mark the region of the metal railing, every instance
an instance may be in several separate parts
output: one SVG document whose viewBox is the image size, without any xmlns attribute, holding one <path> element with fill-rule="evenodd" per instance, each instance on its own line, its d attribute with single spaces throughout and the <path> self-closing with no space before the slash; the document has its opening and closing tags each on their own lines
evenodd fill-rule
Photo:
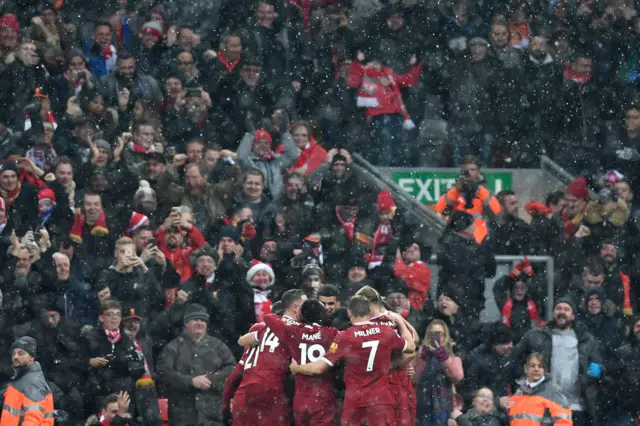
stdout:
<svg viewBox="0 0 640 426">
<path fill-rule="evenodd" d="M 547 156 L 542 154 L 541 159 L 541 168 L 566 185 L 573 181 L 576 177 L 567 171 Z M 592 199 L 597 199 L 597 194 L 589 188 L 589 197 Z"/>
<path fill-rule="evenodd" d="M 481 320 L 486 322 L 499 320 L 500 316 L 500 311 L 501 307 L 497 306 L 493 297 L 493 287 L 495 282 L 504 275 L 508 274 L 515 265 L 526 257 L 532 263 L 544 263 L 547 285 L 547 291 L 545 301 L 545 314 L 547 320 L 551 320 L 554 304 L 554 259 L 550 256 L 499 255 L 495 255 L 495 259 L 498 264 L 498 268 L 495 278 L 485 279 L 485 308 L 481 314 Z M 437 291 L 438 275 L 437 255 L 433 254 L 428 262 L 432 272 L 432 283 L 430 289 L 432 300 L 436 300 Z M 493 310 L 494 305 L 497 311 Z M 493 300 L 493 304 L 489 303 Z"/>
</svg>

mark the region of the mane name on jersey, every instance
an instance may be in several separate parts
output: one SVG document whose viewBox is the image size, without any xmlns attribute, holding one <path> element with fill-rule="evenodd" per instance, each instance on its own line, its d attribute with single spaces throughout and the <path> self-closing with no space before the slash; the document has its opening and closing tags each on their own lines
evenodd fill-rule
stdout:
<svg viewBox="0 0 640 426">
<path fill-rule="evenodd" d="M 395 322 L 388 320 L 386 321 L 378 321 L 377 324 L 378 324 L 391 327 L 394 328 L 398 327 L 397 326 Z"/>
<path fill-rule="evenodd" d="M 380 334 L 380 328 L 376 327 L 374 328 L 370 328 L 370 329 L 354 331 L 354 336 L 357 337 L 363 337 L 370 336 L 376 334 Z"/>
<path fill-rule="evenodd" d="M 302 340 L 313 341 L 314 341 L 322 339 L 322 333 L 320 332 L 318 332 L 314 334 L 310 334 L 304 333 L 302 335 Z"/>
</svg>

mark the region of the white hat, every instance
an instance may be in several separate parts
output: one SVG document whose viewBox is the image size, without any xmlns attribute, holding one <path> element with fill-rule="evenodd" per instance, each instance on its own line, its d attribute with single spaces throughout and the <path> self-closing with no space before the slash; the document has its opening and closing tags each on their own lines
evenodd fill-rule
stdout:
<svg viewBox="0 0 640 426">
<path fill-rule="evenodd" d="M 252 285 L 252 280 L 256 273 L 261 271 L 265 272 L 269 275 L 270 279 L 270 285 L 274 284 L 275 278 L 274 273 L 272 269 L 268 264 L 262 263 L 257 263 L 249 269 L 246 275 L 246 280 L 249 285 Z"/>
</svg>

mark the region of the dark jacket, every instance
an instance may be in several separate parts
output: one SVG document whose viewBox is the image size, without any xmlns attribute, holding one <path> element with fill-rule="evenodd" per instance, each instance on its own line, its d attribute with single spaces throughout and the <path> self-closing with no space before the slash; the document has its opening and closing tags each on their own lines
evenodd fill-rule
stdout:
<svg viewBox="0 0 640 426">
<path fill-rule="evenodd" d="M 493 349 L 489 343 L 484 343 L 471 351 L 464 359 L 464 366 L 465 378 L 463 382 L 465 400 L 471 401 L 475 392 L 482 387 L 487 387 L 491 389 L 496 397 L 508 396 L 509 386 L 512 382 L 512 377 L 515 377 L 522 373 L 522 365 L 516 363 L 508 357 L 504 358 L 500 358 Z"/>
<path fill-rule="evenodd" d="M 507 419 L 505 415 L 497 410 L 490 413 L 479 413 L 474 409 L 472 408 L 464 414 L 456 419 L 457 426 L 507 426 Z"/>
<path fill-rule="evenodd" d="M 162 288 L 153 273 L 136 268 L 131 273 L 117 272 L 113 266 L 108 269 L 101 272 L 95 287 L 95 291 L 99 292 L 105 288 L 109 288 L 112 296 L 123 302 L 123 311 L 127 312 L 130 308 L 134 308 L 137 315 L 146 318 L 153 318 L 163 309 L 164 295 Z"/>
<path fill-rule="evenodd" d="M 138 71 L 131 84 L 127 86 L 118 79 L 117 71 L 101 79 L 99 84 L 101 92 L 105 99 L 105 106 L 111 106 L 118 107 L 118 99 L 120 91 L 126 87 L 131 91 L 130 99 L 135 100 L 143 98 L 155 102 L 160 103 L 162 99 L 162 93 L 155 79 L 150 76 Z"/>
<path fill-rule="evenodd" d="M 579 322 L 573 322 L 573 329 L 576 335 L 578 342 L 580 384 L 586 404 L 585 405 L 592 419 L 599 419 L 599 401 L 600 387 L 597 381 L 591 378 L 587 374 L 588 367 L 592 363 L 596 363 L 604 366 L 600 345 L 593 335 L 589 332 L 585 326 Z M 550 321 L 545 327 L 536 329 L 529 330 L 518 344 L 514 347 L 510 358 L 518 365 L 524 365 L 526 361 L 526 357 L 534 352 L 538 352 L 542 354 L 546 360 L 552 360 L 552 352 L 553 348 L 552 339 L 552 333 L 554 322 Z M 548 366 L 552 370 L 553 366 Z"/>
<path fill-rule="evenodd" d="M 26 107 L 34 100 L 33 96 L 36 88 L 46 88 L 50 80 L 49 75 L 45 68 L 40 64 L 34 66 L 28 67 L 23 64 L 21 60 L 17 59 L 2 73 L 2 79 L 0 83 L 0 97 L 5 108 L 2 113 L 2 118 L 4 123 L 10 124 L 10 127 L 23 129 L 24 123 L 24 115 Z"/>
<path fill-rule="evenodd" d="M 490 223 L 490 229 L 494 253 L 508 255 L 523 255 L 535 253 L 532 240 L 534 235 L 526 222 L 519 218 L 515 218 L 507 217 L 501 220 L 496 216 Z"/>
<path fill-rule="evenodd" d="M 610 403 L 612 407 L 618 408 L 624 412 L 636 417 L 640 414 L 640 406 L 638 403 L 640 396 L 640 342 L 636 336 L 632 334 L 628 342 L 614 351 L 614 355 L 610 360 L 606 367 L 608 375 L 604 392 L 611 397 Z"/>
<path fill-rule="evenodd" d="M 206 335 L 199 342 L 195 342 L 185 333 L 167 345 L 160 356 L 158 363 L 158 370 L 162 381 L 167 387 L 169 403 L 169 424 L 189 426 L 195 425 L 208 426 L 215 426 L 222 425 L 222 394 L 225 381 L 235 366 L 236 362 L 229 348 L 216 338 Z M 201 391 L 192 386 L 193 377 L 206 374 L 212 384 L 210 389 L 206 391 Z"/>
<path fill-rule="evenodd" d="M 144 363 L 140 360 L 134 345 L 127 335 L 121 332 L 121 339 L 112 345 L 102 328 L 97 328 L 88 332 L 86 336 L 82 337 L 83 346 L 87 350 L 89 358 L 102 357 L 110 359 L 109 365 L 101 368 L 89 368 L 89 373 L 86 393 L 95 398 L 100 398 L 112 393 L 117 393 L 121 391 L 127 391 L 131 395 L 135 387 L 135 383 L 145 372 Z"/>
<path fill-rule="evenodd" d="M 37 196 L 38 190 L 34 187 L 26 182 L 23 182 L 19 195 L 13 202 L 6 213 L 8 218 L 13 224 L 17 235 L 21 236 L 29 230 L 29 226 L 33 224 L 38 219 L 38 203 Z"/>
</svg>

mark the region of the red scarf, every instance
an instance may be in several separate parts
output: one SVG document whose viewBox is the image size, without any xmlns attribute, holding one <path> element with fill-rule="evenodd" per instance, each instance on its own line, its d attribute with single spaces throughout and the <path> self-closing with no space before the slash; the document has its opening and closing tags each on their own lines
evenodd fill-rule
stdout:
<svg viewBox="0 0 640 426">
<path fill-rule="evenodd" d="M 27 183 L 28 183 L 35 187 L 39 189 L 45 188 L 46 184 L 38 177 L 30 173 L 25 170 L 23 170 L 20 174 L 19 179 L 20 183 L 23 183 L 26 179 Z"/>
<path fill-rule="evenodd" d="M 111 56 L 115 53 L 114 50 L 113 46 L 109 45 L 107 46 L 101 46 L 101 53 L 103 57 L 107 60 L 111 58 Z"/>
<path fill-rule="evenodd" d="M 565 68 L 564 74 L 565 80 L 573 81 L 579 85 L 583 85 L 587 83 L 592 78 L 590 73 L 585 74 L 581 73 L 577 73 L 572 70 L 570 66 Z"/>
<path fill-rule="evenodd" d="M 70 236 L 72 240 L 78 243 L 82 243 L 82 239 L 85 222 L 85 218 L 83 213 L 82 213 L 81 209 L 77 209 L 75 214 Z M 103 237 L 109 234 L 109 231 L 106 224 L 106 216 L 103 210 L 95 224 L 92 224 L 91 235 L 98 237 Z"/>
<path fill-rule="evenodd" d="M 219 52 L 218 57 L 219 61 L 221 62 L 228 72 L 233 72 L 233 71 L 240 61 L 240 58 L 231 63 L 225 58 L 223 52 Z"/>
<path fill-rule="evenodd" d="M 105 334 L 107 338 L 112 345 L 114 345 L 121 340 L 121 333 L 119 329 L 118 329 L 111 331 L 104 329 Z"/>
<path fill-rule="evenodd" d="M 514 303 L 511 297 L 508 297 L 503 308 L 502 307 L 501 315 L 502 321 L 505 325 L 510 326 L 511 324 L 511 317 Z M 536 328 L 540 321 L 540 320 L 537 308 L 534 302 L 530 298 L 527 301 L 527 307 L 530 321 L 532 322 L 532 327 Z"/>
<path fill-rule="evenodd" d="M 355 218 L 350 221 L 344 221 L 341 216 L 339 210 L 339 209 L 336 205 L 336 216 L 338 220 L 342 225 L 346 233 L 350 243 L 351 242 L 352 242 L 354 237 L 355 229 Z"/>
<path fill-rule="evenodd" d="M 8 192 L 4 190 L 0 189 L 0 196 L 2 196 L 5 200 L 7 204 L 7 209 L 10 209 L 13 203 L 18 197 L 20 193 L 21 189 L 21 183 L 19 180 L 16 186 L 13 190 Z"/>
<path fill-rule="evenodd" d="M 129 146 L 131 150 L 137 153 L 142 153 L 147 154 L 155 152 L 155 149 L 153 145 L 148 149 L 146 149 L 143 147 L 133 142 L 129 142 Z"/>
<path fill-rule="evenodd" d="M 378 248 L 381 246 L 385 246 L 389 244 L 392 232 L 392 228 L 390 224 L 386 225 L 381 223 L 376 230 L 373 237 L 371 256 L 370 262 L 382 261 L 384 256 L 378 253 Z"/>
</svg>

